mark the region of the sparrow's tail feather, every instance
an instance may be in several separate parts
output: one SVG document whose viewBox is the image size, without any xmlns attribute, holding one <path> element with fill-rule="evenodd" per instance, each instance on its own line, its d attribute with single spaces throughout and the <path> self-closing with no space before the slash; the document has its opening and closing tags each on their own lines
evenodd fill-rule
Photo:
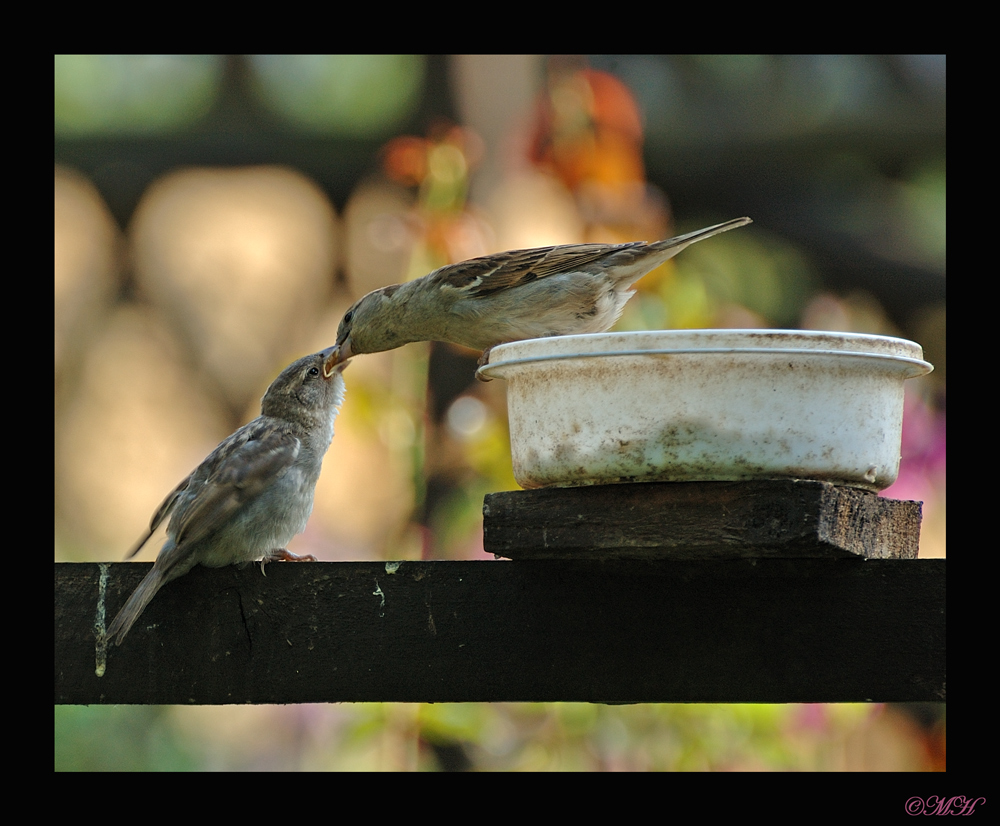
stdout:
<svg viewBox="0 0 1000 826">
<path fill-rule="evenodd" d="M 688 233 L 663 241 L 651 243 L 645 248 L 651 252 L 673 250 L 670 257 L 691 244 L 753 222 L 749 217 L 742 217 Z"/>
<path fill-rule="evenodd" d="M 155 565 L 131 595 L 106 632 L 109 639 L 117 634 L 116 645 L 120 645 L 137 619 L 161 587 L 168 581 L 162 569 Z"/>
<path fill-rule="evenodd" d="M 627 287 L 692 244 L 753 222 L 749 217 L 743 217 L 688 233 L 673 238 L 647 244 L 624 245 L 605 260 L 606 264 L 610 264 L 609 273 L 617 283 Z"/>
</svg>

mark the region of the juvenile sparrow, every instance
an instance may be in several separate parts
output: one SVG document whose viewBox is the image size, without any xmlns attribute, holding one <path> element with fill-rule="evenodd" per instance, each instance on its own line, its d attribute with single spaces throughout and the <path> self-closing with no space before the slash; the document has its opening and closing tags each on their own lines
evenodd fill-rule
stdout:
<svg viewBox="0 0 1000 826">
<path fill-rule="evenodd" d="M 429 340 L 447 341 L 485 351 L 480 363 L 484 363 L 489 349 L 497 344 L 536 337 L 603 332 L 614 324 L 634 291 L 629 288 L 634 282 L 693 243 L 752 222 L 749 217 L 743 217 L 663 241 L 616 244 L 577 244 L 508 251 L 447 265 L 413 281 L 380 288 L 365 295 L 346 312 L 337 331 L 338 360 L 361 354 L 393 349 L 410 342 Z"/>
<path fill-rule="evenodd" d="M 312 509 L 314 492 L 324 456 L 333 438 L 335 416 L 344 397 L 343 360 L 338 360 L 336 346 L 295 361 L 276 378 L 262 398 L 261 415 L 229 436 L 184 480 L 170 493 L 152 516 L 149 530 L 126 558 L 134 556 L 169 514 L 167 537 L 152 568 L 122 608 L 107 631 L 108 639 L 115 635 L 119 646 L 136 620 L 162 586 L 190 571 L 197 563 L 211 568 L 254 561 L 316 561 L 312 556 L 297 557 L 282 547 L 305 527 Z"/>
</svg>

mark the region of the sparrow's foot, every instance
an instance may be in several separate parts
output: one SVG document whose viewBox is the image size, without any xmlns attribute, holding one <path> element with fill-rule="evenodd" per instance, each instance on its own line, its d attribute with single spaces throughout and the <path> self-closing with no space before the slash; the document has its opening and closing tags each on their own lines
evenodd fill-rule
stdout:
<svg viewBox="0 0 1000 826">
<path fill-rule="evenodd" d="M 483 367 L 489 363 L 489 355 L 494 346 L 490 346 L 484 350 L 477 363 L 479 368 Z M 476 377 L 480 382 L 489 382 L 493 379 L 482 374 L 481 374 L 477 368 Z"/>
<path fill-rule="evenodd" d="M 300 555 L 295 554 L 283 548 L 271 551 L 264 561 L 269 562 L 277 561 L 298 562 L 314 562 L 318 561 L 316 557 L 310 554 Z"/>
<path fill-rule="evenodd" d="M 294 562 L 314 562 L 318 561 L 316 557 L 310 554 L 298 555 L 291 552 L 283 548 L 273 550 L 266 556 L 260 560 L 261 572 L 266 576 L 264 569 L 266 563 L 279 561 Z"/>
</svg>

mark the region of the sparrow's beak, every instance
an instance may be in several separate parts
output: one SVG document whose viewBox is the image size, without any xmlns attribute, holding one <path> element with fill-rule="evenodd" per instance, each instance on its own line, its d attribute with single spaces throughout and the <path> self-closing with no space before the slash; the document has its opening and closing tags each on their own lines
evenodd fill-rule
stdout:
<svg viewBox="0 0 1000 826">
<path fill-rule="evenodd" d="M 329 378 L 335 373 L 343 372 L 347 365 L 349 356 L 344 356 L 342 347 L 335 346 L 325 351 L 325 357 L 323 363 L 323 374 L 325 378 Z"/>
<path fill-rule="evenodd" d="M 339 353 L 340 351 L 339 361 L 345 362 L 353 356 L 355 355 L 352 349 L 351 335 L 348 335 L 345 340 L 338 345 Z"/>
</svg>

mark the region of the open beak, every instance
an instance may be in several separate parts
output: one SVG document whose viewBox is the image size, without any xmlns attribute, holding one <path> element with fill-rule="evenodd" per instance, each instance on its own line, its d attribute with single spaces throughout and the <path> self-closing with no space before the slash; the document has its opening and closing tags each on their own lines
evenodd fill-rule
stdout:
<svg viewBox="0 0 1000 826">
<path fill-rule="evenodd" d="M 349 355 L 344 355 L 343 348 L 339 346 L 335 346 L 324 351 L 325 355 L 323 363 L 323 374 L 325 378 L 329 378 L 335 373 L 342 372 L 346 367 L 348 363 Z"/>
</svg>

